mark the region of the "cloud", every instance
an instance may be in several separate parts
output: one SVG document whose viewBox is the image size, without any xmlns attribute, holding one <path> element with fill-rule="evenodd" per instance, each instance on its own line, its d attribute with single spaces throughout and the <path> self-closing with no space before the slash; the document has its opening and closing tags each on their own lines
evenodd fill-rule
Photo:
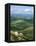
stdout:
<svg viewBox="0 0 36 46">
<path fill-rule="evenodd" d="M 27 9 L 23 10 L 27 12 L 28 11 L 32 11 L 30 9 Z"/>
</svg>

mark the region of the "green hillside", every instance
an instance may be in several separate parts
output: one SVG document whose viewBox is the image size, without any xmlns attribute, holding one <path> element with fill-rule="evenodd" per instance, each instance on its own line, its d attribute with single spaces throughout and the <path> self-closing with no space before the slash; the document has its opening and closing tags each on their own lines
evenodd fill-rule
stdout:
<svg viewBox="0 0 36 46">
<path fill-rule="evenodd" d="M 32 30 L 33 30 L 32 23 L 29 23 L 30 21 L 26 21 L 26 20 L 14 20 L 14 21 L 11 21 L 10 25 L 11 29 L 13 32 L 18 32 L 18 36 L 16 37 L 16 35 L 14 33 L 12 33 L 13 34 L 13 39 L 12 39 L 13 41 L 18 41 L 18 40 L 32 40 Z M 24 34 L 20 36 L 20 34 Z M 11 34 L 11 33 L 10 33 Z M 14 39 L 14 40 L 13 39 Z"/>
</svg>

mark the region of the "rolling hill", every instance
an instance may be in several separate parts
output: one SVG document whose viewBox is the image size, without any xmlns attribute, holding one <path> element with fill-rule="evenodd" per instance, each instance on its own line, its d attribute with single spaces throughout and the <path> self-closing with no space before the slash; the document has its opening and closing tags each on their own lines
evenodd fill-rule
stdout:
<svg viewBox="0 0 36 46">
<path fill-rule="evenodd" d="M 20 20 L 18 19 L 18 20 L 13 20 L 13 21 L 11 21 L 11 23 L 10 23 L 11 25 L 10 25 L 12 31 L 16 32 L 23 33 L 23 37 L 25 40 L 32 40 L 32 31 L 33 31 L 33 27 L 32 26 L 33 24 L 32 23 L 29 23 L 29 21 L 26 20 L 26 21 L 25 20 Z M 15 36 L 16 37 L 16 36 Z M 15 39 L 15 38 L 14 39 Z M 17 38 L 16 39 L 17 39 Z"/>
</svg>

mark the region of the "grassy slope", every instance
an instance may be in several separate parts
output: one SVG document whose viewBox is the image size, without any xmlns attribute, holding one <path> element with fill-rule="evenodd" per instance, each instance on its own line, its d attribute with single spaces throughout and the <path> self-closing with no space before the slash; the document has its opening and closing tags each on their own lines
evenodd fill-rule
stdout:
<svg viewBox="0 0 36 46">
<path fill-rule="evenodd" d="M 32 38 L 32 31 L 33 27 L 32 29 L 32 24 L 31 24 L 28 22 L 24 20 L 14 20 L 16 21 L 12 21 L 11 24 L 11 30 L 21 32 L 24 34 L 24 38 L 28 40 L 31 40 Z"/>
</svg>

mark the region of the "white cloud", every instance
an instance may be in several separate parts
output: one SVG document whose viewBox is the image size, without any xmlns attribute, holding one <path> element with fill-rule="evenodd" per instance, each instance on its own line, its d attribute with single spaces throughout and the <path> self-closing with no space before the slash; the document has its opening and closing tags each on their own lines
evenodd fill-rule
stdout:
<svg viewBox="0 0 36 46">
<path fill-rule="evenodd" d="M 23 11 L 32 11 L 30 9 L 26 9 Z"/>
</svg>

